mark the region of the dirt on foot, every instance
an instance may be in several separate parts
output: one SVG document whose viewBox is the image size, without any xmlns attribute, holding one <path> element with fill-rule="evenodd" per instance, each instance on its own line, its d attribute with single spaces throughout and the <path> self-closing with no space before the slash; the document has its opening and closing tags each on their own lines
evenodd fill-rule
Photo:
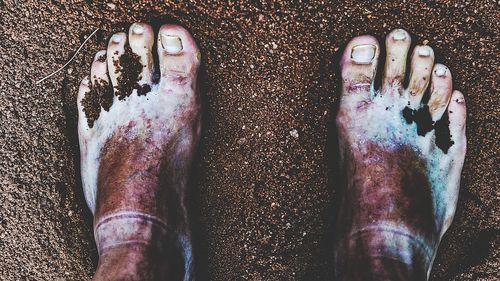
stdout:
<svg viewBox="0 0 500 281">
<path fill-rule="evenodd" d="M 338 59 L 343 47 L 353 36 L 369 33 L 381 39 L 393 28 L 403 28 L 411 32 L 413 43 L 427 43 L 434 48 L 437 61 L 445 64 L 453 73 L 455 88 L 465 92 L 468 109 L 468 149 L 455 221 L 442 243 L 432 271 L 432 280 L 494 280 L 500 265 L 498 175 L 499 151 L 499 98 L 497 93 L 498 67 L 499 14 L 495 1 L 291 1 L 275 2 L 179 1 L 32 1 L 0 0 L 0 182 L 0 280 L 90 280 L 98 261 L 92 233 L 92 219 L 84 201 L 80 179 L 76 100 L 79 83 L 89 72 L 94 53 L 104 48 L 113 32 L 126 31 L 133 21 L 151 23 L 157 28 L 163 23 L 180 23 L 192 32 L 202 52 L 201 88 L 205 110 L 203 135 L 191 197 L 198 269 L 201 280 L 332 280 L 333 213 L 335 209 L 335 189 L 340 179 L 335 175 L 336 143 L 333 122 L 339 90 Z M 64 64 L 95 27 L 100 29 L 65 70 L 40 84 L 34 83 Z"/>
</svg>

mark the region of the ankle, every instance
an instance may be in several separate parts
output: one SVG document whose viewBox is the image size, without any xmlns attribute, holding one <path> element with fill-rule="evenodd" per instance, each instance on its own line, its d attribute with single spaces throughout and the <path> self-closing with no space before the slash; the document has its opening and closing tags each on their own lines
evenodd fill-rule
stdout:
<svg viewBox="0 0 500 281">
<path fill-rule="evenodd" d="M 112 280 L 163 280 L 163 277 L 167 275 L 167 264 L 165 261 L 164 254 L 160 252 L 152 246 L 144 244 L 124 244 L 108 249 L 99 255 L 99 263 L 93 280 L 97 281 Z"/>
<path fill-rule="evenodd" d="M 346 237 L 339 241 L 336 251 L 336 264 L 337 276 L 351 276 L 353 272 L 360 271 L 370 271 L 367 276 L 384 276 L 388 274 L 396 274 L 412 276 L 421 276 L 425 279 L 410 279 L 413 280 L 425 280 L 430 269 L 435 253 L 435 245 L 431 242 L 413 233 L 407 228 L 403 226 L 388 222 L 378 222 L 361 228 L 352 230 Z M 363 269 L 360 264 L 365 264 L 367 267 Z M 389 279 L 392 280 L 407 280 L 405 279 Z"/>
<path fill-rule="evenodd" d="M 166 264 L 167 256 L 166 251 L 169 231 L 165 223 L 153 216 L 134 211 L 123 210 L 108 216 L 104 217 L 95 222 L 94 233 L 99 254 L 99 265 L 94 280 L 160 280 L 159 277 L 165 275 L 167 263 Z"/>
<path fill-rule="evenodd" d="M 94 229 L 94 234 L 98 250 L 101 255 L 114 248 L 129 245 L 142 245 L 146 247 L 151 247 L 161 252 L 165 247 L 169 230 L 165 222 L 154 216 L 135 211 L 122 210 L 113 214 L 100 218 L 95 222 Z"/>
</svg>

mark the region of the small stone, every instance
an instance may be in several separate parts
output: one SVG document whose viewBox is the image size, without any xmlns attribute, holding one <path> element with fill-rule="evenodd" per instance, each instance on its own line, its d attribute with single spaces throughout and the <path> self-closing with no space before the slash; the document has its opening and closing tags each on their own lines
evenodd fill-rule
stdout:
<svg viewBox="0 0 500 281">
<path fill-rule="evenodd" d="M 241 138 L 236 142 L 240 145 L 241 145 L 245 143 L 246 141 L 246 139 L 245 138 Z"/>
<path fill-rule="evenodd" d="M 427 40 L 425 40 L 421 43 L 423 43 L 423 45 L 427 45 L 429 42 L 429 40 L 425 39 Z"/>
<path fill-rule="evenodd" d="M 299 134 L 297 130 L 295 129 L 293 129 L 289 132 L 292 137 L 297 138 L 299 137 Z"/>
<path fill-rule="evenodd" d="M 272 49 L 277 49 L 278 47 L 278 45 L 274 42 L 272 42 L 271 45 L 272 45 Z"/>
<path fill-rule="evenodd" d="M 116 5 L 112 3 L 107 3 L 106 5 L 112 10 L 116 9 Z"/>
</svg>

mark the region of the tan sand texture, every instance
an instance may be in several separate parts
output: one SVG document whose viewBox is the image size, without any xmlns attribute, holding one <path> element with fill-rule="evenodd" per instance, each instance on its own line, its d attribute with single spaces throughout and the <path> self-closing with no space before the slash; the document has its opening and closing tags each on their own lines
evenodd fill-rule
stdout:
<svg viewBox="0 0 500 281">
<path fill-rule="evenodd" d="M 178 22 L 191 30 L 202 51 L 203 68 L 200 82 L 205 108 L 203 136 L 193 184 L 191 201 L 197 244 L 196 258 L 200 280 L 332 280 L 332 215 L 335 209 L 335 189 L 340 179 L 335 176 L 335 136 L 332 122 L 339 89 L 336 58 L 350 38 L 367 32 L 381 38 L 393 28 L 404 28 L 411 32 L 414 43 L 426 42 L 434 48 L 438 61 L 447 65 L 453 73 L 455 87 L 466 94 L 468 110 L 468 149 L 456 219 L 441 245 L 432 274 L 434 280 L 495 280 L 500 263 L 499 244 L 499 108 L 498 81 L 499 11 L 495 1 L 207 1 L 62 1 L 2 0 L 0 6 L 0 280 L 89 280 L 95 270 L 97 257 L 93 239 L 91 218 L 84 202 L 79 175 L 79 157 L 76 127 L 76 93 L 80 81 L 88 72 L 93 55 L 105 46 L 111 33 L 125 30 L 135 21 L 153 23 L 156 28 L 163 22 Z M 83 41 L 96 28 L 102 28 L 65 70 L 40 84 L 34 82 L 64 64 Z"/>
</svg>

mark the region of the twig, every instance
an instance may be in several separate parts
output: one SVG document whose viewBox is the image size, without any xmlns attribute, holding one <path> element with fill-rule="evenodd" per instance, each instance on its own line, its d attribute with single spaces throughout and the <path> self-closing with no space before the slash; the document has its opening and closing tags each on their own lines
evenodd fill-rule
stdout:
<svg viewBox="0 0 500 281">
<path fill-rule="evenodd" d="M 36 84 L 38 84 L 51 77 L 56 74 L 67 66 L 76 56 L 86 43 L 99 29 L 98 27 L 97 29 L 92 32 L 84 41 L 77 50 L 71 58 L 61 67 L 57 70 L 41 79 L 36 82 Z"/>
</svg>

